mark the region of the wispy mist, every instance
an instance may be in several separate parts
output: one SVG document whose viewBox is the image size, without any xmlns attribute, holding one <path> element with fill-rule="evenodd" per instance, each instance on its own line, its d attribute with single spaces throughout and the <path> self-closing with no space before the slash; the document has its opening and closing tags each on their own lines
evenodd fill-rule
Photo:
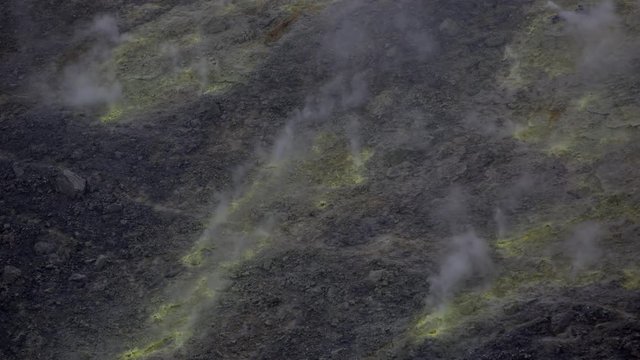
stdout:
<svg viewBox="0 0 640 360">
<path fill-rule="evenodd" d="M 462 188 L 458 186 L 453 186 L 444 200 L 444 203 L 438 211 L 438 215 L 448 223 L 452 233 L 455 233 L 465 231 L 468 227 L 468 208 L 465 200 L 466 196 Z"/>
<path fill-rule="evenodd" d="M 366 77 L 364 73 L 360 72 L 350 76 L 339 74 L 320 88 L 317 94 L 307 97 L 303 108 L 294 112 L 276 139 L 272 150 L 270 162 L 277 163 L 281 161 L 291 154 L 295 140 L 296 128 L 305 123 L 309 123 L 328 120 L 331 115 L 337 111 L 344 111 L 362 105 L 368 97 Z"/>
<path fill-rule="evenodd" d="M 573 233 L 565 242 L 565 251 L 567 256 L 571 259 L 572 267 L 572 273 L 576 273 L 586 269 L 596 264 L 601 257 L 602 253 L 599 243 L 603 235 L 603 230 L 600 224 L 593 222 L 585 222 L 578 225 L 574 228 Z"/>
<path fill-rule="evenodd" d="M 445 304 L 450 300 L 457 290 L 461 289 L 467 282 L 474 278 L 481 279 L 486 278 L 491 272 L 493 268 L 493 263 L 491 259 L 489 246 L 485 240 L 476 235 L 474 231 L 471 230 L 451 238 L 449 251 L 441 263 L 438 273 L 430 278 L 430 296 L 429 301 L 434 306 L 441 306 Z"/>
<path fill-rule="evenodd" d="M 497 206 L 494 212 L 494 220 L 496 227 L 496 234 L 498 238 L 504 238 L 508 234 L 510 227 L 509 220 L 509 216 L 520 204 L 522 197 L 535 186 L 533 177 L 529 173 L 524 173 L 517 179 L 513 185 L 509 187 L 502 193 Z"/>
<path fill-rule="evenodd" d="M 115 17 L 104 15 L 95 18 L 89 26 L 78 33 L 79 40 L 90 45 L 89 49 L 80 55 L 77 60 L 63 69 L 60 89 L 62 101 L 69 105 L 77 107 L 109 104 L 117 101 L 122 95 L 122 87 L 116 77 L 115 70 L 111 62 L 113 48 L 124 39 L 120 34 Z"/>
<path fill-rule="evenodd" d="M 582 52 L 578 62 L 578 70 L 590 78 L 600 79 L 605 76 L 618 72 L 624 72 L 630 64 L 629 62 L 636 52 L 635 46 L 624 35 L 621 19 L 616 12 L 616 4 L 611 0 L 605 0 L 595 5 L 584 9 L 582 7 L 575 11 L 564 10 L 553 2 L 549 2 L 549 7 L 558 10 L 558 16 L 566 22 L 566 33 L 571 36 Z"/>
<path fill-rule="evenodd" d="M 365 0 L 355 0 L 336 6 L 336 12 L 330 14 L 330 27 L 337 29 L 324 36 L 320 58 L 328 60 L 337 71 L 361 71 L 366 68 L 373 68 L 390 70 L 396 68 L 406 62 L 425 61 L 436 53 L 438 46 L 428 20 L 418 14 L 418 9 L 423 5 L 401 0 L 387 3 L 380 6 L 381 12 L 373 14 L 365 13 L 372 10 Z M 375 16 L 376 22 L 366 21 Z M 394 42 L 389 42 L 389 38 L 393 38 Z"/>
<path fill-rule="evenodd" d="M 461 289 L 473 279 L 484 281 L 491 273 L 493 269 L 493 262 L 491 258 L 490 249 L 486 240 L 477 235 L 468 220 L 468 210 L 465 199 L 466 195 L 460 187 L 454 187 L 445 199 L 444 205 L 439 214 L 448 221 L 453 235 L 448 244 L 448 249 L 442 259 L 438 272 L 429 278 L 430 284 L 430 294 L 428 300 L 431 306 L 444 306 L 451 299 L 455 292 Z"/>
<path fill-rule="evenodd" d="M 354 115 L 347 122 L 345 128 L 346 135 L 349 140 L 349 148 L 354 162 L 356 166 L 362 165 L 361 152 L 362 147 L 361 140 L 361 134 L 360 121 L 358 117 Z"/>
</svg>

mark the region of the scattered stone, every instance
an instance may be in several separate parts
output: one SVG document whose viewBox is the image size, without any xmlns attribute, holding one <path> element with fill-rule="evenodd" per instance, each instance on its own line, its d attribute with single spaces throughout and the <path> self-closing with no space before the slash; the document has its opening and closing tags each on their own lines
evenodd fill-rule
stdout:
<svg viewBox="0 0 640 360">
<path fill-rule="evenodd" d="M 344 348 L 339 348 L 337 349 L 332 351 L 331 354 L 333 357 L 337 357 L 341 355 L 346 352 L 346 349 Z"/>
<path fill-rule="evenodd" d="M 48 265 L 52 265 L 52 269 L 53 268 L 57 267 L 54 265 L 63 263 L 64 260 L 58 254 L 54 253 L 48 256 Z"/>
<path fill-rule="evenodd" d="M 204 27 L 204 31 L 209 34 L 215 34 L 220 33 L 229 29 L 229 25 L 226 19 L 225 19 L 221 17 L 213 17 L 205 23 Z"/>
<path fill-rule="evenodd" d="M 46 255 L 51 253 L 55 251 L 55 245 L 51 243 L 43 241 L 38 241 L 34 246 L 34 251 L 39 255 Z"/>
<path fill-rule="evenodd" d="M 55 183 L 56 192 L 57 191 L 66 195 L 73 198 L 81 196 L 85 192 L 86 188 L 86 180 L 75 173 L 65 168 L 57 177 Z"/>
<path fill-rule="evenodd" d="M 11 283 L 13 282 L 20 277 L 22 273 L 21 270 L 16 267 L 10 265 L 6 265 L 3 270 L 3 274 L 2 278 L 5 283 Z"/>
<path fill-rule="evenodd" d="M 109 282 L 105 277 L 94 282 L 92 282 L 90 286 L 92 292 L 93 291 L 99 292 L 102 291 L 103 291 L 108 288 Z"/>
<path fill-rule="evenodd" d="M 69 281 L 78 282 L 82 282 L 87 280 L 87 276 L 83 274 L 78 273 L 74 273 L 69 277 Z"/>
<path fill-rule="evenodd" d="M 75 160 L 79 160 L 83 158 L 84 156 L 83 150 L 81 149 L 76 149 L 72 152 L 71 157 L 71 158 Z"/>
<path fill-rule="evenodd" d="M 105 255 L 99 255 L 97 259 L 96 259 L 94 263 L 96 270 L 102 270 L 107 263 L 108 257 Z"/>
<path fill-rule="evenodd" d="M 382 280 L 385 273 L 385 271 L 383 270 L 373 270 L 369 272 L 368 276 L 368 280 L 375 283 L 380 281 Z"/>
<path fill-rule="evenodd" d="M 87 181 L 87 182 L 88 191 L 94 192 L 98 189 L 98 185 L 102 183 L 103 179 L 99 172 L 93 172 L 89 177 Z"/>
<path fill-rule="evenodd" d="M 123 210 L 123 206 L 121 204 L 117 203 L 112 203 L 114 204 L 107 205 L 104 209 L 104 213 L 107 214 L 118 213 L 122 211 Z"/>
</svg>

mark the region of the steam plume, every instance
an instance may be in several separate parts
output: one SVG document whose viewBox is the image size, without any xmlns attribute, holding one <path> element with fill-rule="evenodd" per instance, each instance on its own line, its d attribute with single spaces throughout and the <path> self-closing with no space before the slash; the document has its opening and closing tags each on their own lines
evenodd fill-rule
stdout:
<svg viewBox="0 0 640 360">
<path fill-rule="evenodd" d="M 76 107 L 110 104 L 117 101 L 122 96 L 122 87 L 116 78 L 115 70 L 110 64 L 113 48 L 124 39 L 119 31 L 115 18 L 107 15 L 103 15 L 95 18 L 89 27 L 79 33 L 80 40 L 91 42 L 91 47 L 80 59 L 64 68 L 60 87 L 62 99 L 66 104 Z"/>
<path fill-rule="evenodd" d="M 490 274 L 493 264 L 490 255 L 489 248 L 485 240 L 477 236 L 474 231 L 470 230 L 465 233 L 454 236 L 451 241 L 451 247 L 449 251 L 441 265 L 438 273 L 430 278 L 431 289 L 430 302 L 436 306 L 442 306 L 468 281 L 475 277 L 483 278 Z"/>
<path fill-rule="evenodd" d="M 565 250 L 572 262 L 572 271 L 574 274 L 595 265 L 603 253 L 598 244 L 603 234 L 602 228 L 599 224 L 592 222 L 585 222 L 576 226 L 572 235 L 565 243 Z"/>
</svg>

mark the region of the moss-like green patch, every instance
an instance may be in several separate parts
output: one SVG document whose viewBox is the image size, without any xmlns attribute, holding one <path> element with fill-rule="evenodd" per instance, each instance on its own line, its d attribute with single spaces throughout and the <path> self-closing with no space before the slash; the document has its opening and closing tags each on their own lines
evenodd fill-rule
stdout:
<svg viewBox="0 0 640 360">
<path fill-rule="evenodd" d="M 157 352 L 167 350 L 171 350 L 176 348 L 181 345 L 181 343 L 184 337 L 184 334 L 180 332 L 174 332 L 168 336 L 151 342 L 146 345 L 142 347 L 138 347 L 125 352 L 119 356 L 119 360 L 132 360 L 143 359 Z"/>
<path fill-rule="evenodd" d="M 191 267 L 196 267 L 202 265 L 206 253 L 212 250 L 211 247 L 205 247 L 199 246 L 181 258 L 181 263 L 186 266 Z"/>
<path fill-rule="evenodd" d="M 621 193 L 622 194 L 614 194 L 606 196 L 602 196 L 594 207 L 589 210 L 582 218 L 585 220 L 593 219 L 610 221 L 611 220 L 615 220 L 624 219 L 638 223 L 640 220 L 640 205 L 636 204 L 625 194 Z"/>
<path fill-rule="evenodd" d="M 235 259 L 226 261 L 220 264 L 220 269 L 225 271 L 230 272 L 238 271 L 242 266 L 242 265 L 258 256 L 258 254 L 269 246 L 271 242 L 271 237 L 265 236 L 255 242 L 255 244 L 251 247 L 243 251 L 241 255 Z"/>
<path fill-rule="evenodd" d="M 114 104 L 109 107 L 109 108 L 107 112 L 100 117 L 100 121 L 104 123 L 108 123 L 115 122 L 121 119 L 124 114 L 125 114 L 125 110 L 121 104 Z"/>
<path fill-rule="evenodd" d="M 532 251 L 537 252 L 551 241 L 555 239 L 559 232 L 558 228 L 552 223 L 544 223 L 536 227 L 530 229 L 521 234 L 508 238 L 502 239 L 498 239 L 495 243 L 496 248 L 505 256 L 510 257 L 515 257 L 529 255 Z"/>
<path fill-rule="evenodd" d="M 329 203 L 328 201 L 324 199 L 319 199 L 321 200 L 316 201 L 315 206 L 317 209 L 322 210 L 326 209 L 329 205 Z"/>
<path fill-rule="evenodd" d="M 522 88 L 540 79 L 541 75 L 545 75 L 550 78 L 554 78 L 574 72 L 576 67 L 575 60 L 579 50 L 569 38 L 550 35 L 549 33 L 552 28 L 551 18 L 554 13 L 541 2 L 537 12 L 533 14 L 527 26 L 511 45 L 506 47 L 504 58 L 511 63 L 511 67 L 507 75 L 502 81 L 505 86 L 512 89 Z"/>
<path fill-rule="evenodd" d="M 223 33 L 208 34 L 204 30 L 211 18 L 201 15 L 206 13 L 221 17 L 242 17 L 251 16 L 237 11 L 237 5 L 244 5 L 239 3 L 224 7 L 212 1 L 197 1 L 187 6 L 177 6 L 171 9 L 152 5 L 134 7 L 123 13 L 126 23 L 142 23 L 129 32 L 126 39 L 114 49 L 112 59 L 107 60 L 104 67 L 111 67 L 118 82 L 122 87 L 122 100 L 101 116 L 101 120 L 106 123 L 120 120 L 152 109 L 156 110 L 160 107 L 183 103 L 203 94 L 213 94 L 227 91 L 230 87 L 243 82 L 254 67 L 263 59 L 266 48 L 258 35 L 242 34 L 243 38 L 236 41 L 231 37 L 225 37 Z M 240 33 L 232 26 L 230 32 Z M 243 23 L 239 21 L 231 23 Z"/>
<path fill-rule="evenodd" d="M 364 174 L 366 163 L 370 160 L 373 155 L 373 150 L 365 148 L 354 154 L 348 149 L 346 139 L 341 138 L 332 133 L 322 133 L 316 137 L 312 149 L 312 153 L 309 159 L 303 161 L 298 165 L 297 172 L 301 174 L 313 184 L 333 189 L 349 186 L 359 185 L 365 182 L 366 179 Z"/>
<path fill-rule="evenodd" d="M 167 316 L 182 306 L 182 304 L 175 303 L 171 303 L 169 304 L 165 304 L 159 307 L 157 311 L 153 313 L 151 317 L 153 321 L 162 321 L 167 318 Z"/>
<path fill-rule="evenodd" d="M 539 146 L 541 150 L 549 156 L 561 158 L 571 164 L 589 164 L 599 161 L 608 152 L 638 138 L 634 130 L 640 126 L 639 109 L 636 105 L 620 105 L 617 99 L 622 87 L 617 88 L 598 86 L 579 86 L 568 88 L 550 88 L 548 93 L 529 94 L 516 108 L 526 110 L 518 112 L 519 126 L 513 135 L 518 140 Z M 547 6 L 543 0 L 534 5 L 528 24 L 506 49 L 505 58 L 512 66 L 503 80 L 505 87 L 511 89 L 528 89 L 539 86 L 546 86 L 545 82 L 556 78 L 575 75 L 577 62 L 582 58 L 582 45 L 564 30 L 565 22 L 550 21 L 557 12 Z M 578 4 L 574 1 L 563 4 L 567 9 Z M 620 13 L 621 18 L 626 18 L 628 14 Z"/>
<path fill-rule="evenodd" d="M 235 213 L 245 210 L 247 206 L 253 205 L 260 200 L 257 198 L 261 195 L 265 195 L 263 193 L 270 184 L 267 181 L 272 173 L 273 168 L 264 168 L 257 174 L 256 179 L 254 179 L 246 190 L 240 195 L 233 199 L 230 203 L 230 210 Z"/>
<path fill-rule="evenodd" d="M 470 292 L 459 295 L 451 302 L 434 311 L 431 311 L 418 317 L 411 328 L 410 336 L 416 342 L 420 342 L 427 338 L 431 338 L 440 337 L 448 334 L 457 328 L 470 318 L 478 315 L 487 308 L 487 302 L 489 299 L 485 292 Z"/>
<path fill-rule="evenodd" d="M 493 286 L 489 292 L 493 296 L 500 298 L 510 296 L 520 291 L 524 287 L 540 285 L 540 284 L 549 285 L 557 284 L 560 280 L 558 271 L 549 258 L 541 258 L 536 261 L 529 261 L 525 267 L 517 268 L 507 268 L 504 272 L 504 274 L 496 279 Z"/>
<path fill-rule="evenodd" d="M 629 290 L 636 290 L 640 289 L 640 268 L 628 268 L 623 270 L 623 284 L 622 282 L 623 287 Z"/>
</svg>

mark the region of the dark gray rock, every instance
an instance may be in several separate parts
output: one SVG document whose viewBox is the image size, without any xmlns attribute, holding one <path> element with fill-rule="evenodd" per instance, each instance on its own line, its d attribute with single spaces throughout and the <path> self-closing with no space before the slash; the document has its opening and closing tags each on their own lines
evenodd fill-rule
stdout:
<svg viewBox="0 0 640 360">
<path fill-rule="evenodd" d="M 86 188 L 86 180 L 77 174 L 65 168 L 55 179 L 55 187 L 57 191 L 66 195 L 73 198 L 81 196 L 85 192 Z"/>
<path fill-rule="evenodd" d="M 14 282 L 16 280 L 22 275 L 22 271 L 16 267 L 9 265 L 8 265 L 4 267 L 3 272 L 2 278 L 4 282 L 9 284 Z"/>
<path fill-rule="evenodd" d="M 108 259 L 109 258 L 105 255 L 99 255 L 94 264 L 97 271 L 102 270 L 107 263 Z"/>
<path fill-rule="evenodd" d="M 45 255 L 53 253 L 55 250 L 55 245 L 49 242 L 42 241 L 38 241 L 34 246 L 34 251 L 39 255 Z"/>
<path fill-rule="evenodd" d="M 114 204 L 110 204 L 105 207 L 104 208 L 104 213 L 107 214 L 119 213 L 120 212 L 123 210 L 123 205 L 118 203 L 112 203 Z"/>
<path fill-rule="evenodd" d="M 229 29 L 229 24 L 227 20 L 223 18 L 219 17 L 214 17 L 207 21 L 204 25 L 204 31 L 208 34 L 215 34 L 220 33 Z"/>
<path fill-rule="evenodd" d="M 78 273 L 74 273 L 69 277 L 69 281 L 76 282 L 83 282 L 87 280 L 87 276 L 83 274 Z"/>
</svg>

